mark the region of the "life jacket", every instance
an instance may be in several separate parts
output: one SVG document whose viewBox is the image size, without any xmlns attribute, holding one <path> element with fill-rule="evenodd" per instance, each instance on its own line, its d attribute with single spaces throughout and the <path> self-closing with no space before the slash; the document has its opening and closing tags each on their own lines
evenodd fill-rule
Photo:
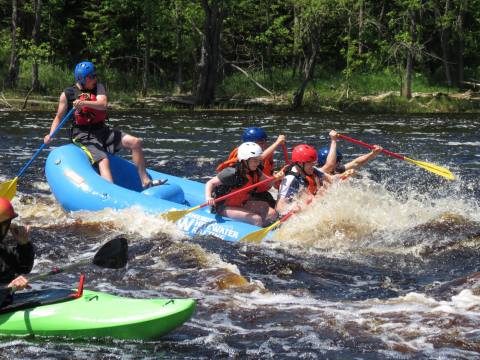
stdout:
<svg viewBox="0 0 480 360">
<path fill-rule="evenodd" d="M 285 175 L 293 175 L 296 179 L 300 181 L 307 190 L 308 194 L 315 195 L 319 189 L 323 184 L 323 179 L 322 181 L 323 174 L 319 170 L 315 168 L 312 175 L 308 175 L 301 171 L 293 171 L 293 167 L 297 165 L 299 169 L 301 165 L 295 163 L 288 166 L 285 170 Z"/>
<path fill-rule="evenodd" d="M 212 195 L 214 199 L 232 192 L 251 185 L 255 184 L 259 182 L 263 172 L 259 169 L 245 173 L 242 176 L 241 163 L 237 163 L 235 167 L 235 177 L 232 185 L 228 186 L 221 184 L 215 188 Z M 242 207 L 245 203 L 250 197 L 251 193 L 256 192 L 262 192 L 268 190 L 270 185 L 262 185 L 250 191 L 245 191 L 231 197 L 221 202 L 224 206 L 235 207 Z"/>
<path fill-rule="evenodd" d="M 228 167 L 234 167 L 238 162 L 238 148 L 236 148 L 231 151 L 227 160 L 221 163 L 217 166 L 216 171 L 218 173 L 224 169 Z M 264 174 L 268 176 L 272 176 L 273 172 L 274 163 L 273 158 L 273 154 L 270 155 L 270 156 L 265 159 L 262 163 L 262 168 L 261 168 Z"/>
<path fill-rule="evenodd" d="M 79 126 L 86 126 L 90 125 L 103 123 L 107 118 L 107 114 L 106 110 L 100 110 L 85 106 L 83 106 L 81 110 L 76 110 L 74 114 L 75 120 L 75 124 Z M 68 108 L 71 109 L 73 105 L 73 101 L 78 100 L 96 101 L 97 97 L 97 87 L 91 90 L 81 90 L 75 85 L 65 89 L 64 92 L 67 98 Z"/>
</svg>

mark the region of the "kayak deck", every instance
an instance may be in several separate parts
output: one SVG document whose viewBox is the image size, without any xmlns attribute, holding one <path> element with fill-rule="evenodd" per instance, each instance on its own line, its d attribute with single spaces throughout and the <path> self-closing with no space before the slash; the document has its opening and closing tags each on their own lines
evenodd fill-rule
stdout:
<svg viewBox="0 0 480 360">
<path fill-rule="evenodd" d="M 123 339 L 140 339 L 145 340 L 158 338 L 166 334 L 190 319 L 195 309 L 195 301 L 191 299 L 135 299 L 122 297 L 95 291 L 85 290 L 80 298 L 47 305 L 38 306 L 6 313 L 0 314 L 0 334 L 9 335 L 65 336 L 72 338 L 99 337 L 109 337 Z"/>
</svg>

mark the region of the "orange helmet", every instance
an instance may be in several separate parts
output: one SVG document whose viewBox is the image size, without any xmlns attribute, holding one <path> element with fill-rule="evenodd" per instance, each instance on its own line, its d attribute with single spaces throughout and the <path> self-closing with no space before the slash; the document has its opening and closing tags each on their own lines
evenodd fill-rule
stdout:
<svg viewBox="0 0 480 360">
<path fill-rule="evenodd" d="M 0 197 L 0 223 L 1 223 L 5 221 L 10 220 L 18 216 L 15 212 L 12 205 L 8 199 Z"/>
<path fill-rule="evenodd" d="M 301 144 L 294 147 L 294 148 L 292 152 L 292 161 L 295 162 L 301 163 L 310 162 L 316 162 L 318 157 L 317 156 L 317 151 L 312 146 L 305 144 Z"/>
</svg>

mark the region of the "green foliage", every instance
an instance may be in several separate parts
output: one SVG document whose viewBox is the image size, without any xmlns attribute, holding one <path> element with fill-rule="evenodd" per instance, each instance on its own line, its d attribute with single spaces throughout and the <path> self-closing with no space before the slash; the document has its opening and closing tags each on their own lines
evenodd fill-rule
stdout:
<svg viewBox="0 0 480 360">
<path fill-rule="evenodd" d="M 315 94 L 334 99 L 399 90 L 407 53 L 414 55 L 413 91 L 431 91 L 444 88 L 445 80 L 442 57 L 446 55 L 455 84 L 459 86 L 458 52 L 462 44 L 465 79 L 480 79 L 480 0 L 400 0 L 384 1 L 362 0 L 225 0 L 226 13 L 221 39 L 221 61 L 217 86 L 219 95 L 265 96 L 265 92 L 227 63 L 232 63 L 246 70 L 257 81 L 277 94 L 292 93 L 301 83 L 305 61 L 317 46 L 316 64 L 312 82 L 306 90 L 306 100 L 314 98 Z M 72 82 L 71 72 L 77 62 L 88 59 L 96 63 L 100 78 L 114 94 L 136 97 L 141 92 L 143 71 L 147 70 L 150 92 L 171 92 L 180 73 L 184 91 L 193 89 L 197 76 L 196 65 L 200 58 L 204 13 L 200 0 L 96 0 L 88 2 L 76 0 L 42 0 L 40 44 L 35 46 L 32 40 L 34 13 L 32 1 L 18 1 L 17 42 L 21 65 L 18 86 L 20 92 L 29 87 L 33 61 L 39 64 L 42 91 L 55 95 Z M 11 48 L 11 1 L 0 0 L 0 86 L 6 87 Z M 445 34 L 447 51 L 444 55 L 440 40 Z M 148 64 L 143 63 L 148 48 Z"/>
</svg>

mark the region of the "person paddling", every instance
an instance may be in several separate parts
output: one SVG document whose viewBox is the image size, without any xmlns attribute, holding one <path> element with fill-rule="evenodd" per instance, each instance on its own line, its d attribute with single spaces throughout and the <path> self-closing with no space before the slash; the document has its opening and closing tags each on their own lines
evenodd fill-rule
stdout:
<svg viewBox="0 0 480 360">
<path fill-rule="evenodd" d="M 321 193 L 325 184 L 331 183 L 331 177 L 321 171 L 315 167 L 317 160 L 317 153 L 316 149 L 309 145 L 305 144 L 300 144 L 295 147 L 292 152 L 292 163 L 285 168 L 285 176 L 280 185 L 276 209 L 280 215 L 286 215 L 290 210 L 298 211 L 302 209 L 298 204 L 294 204 L 293 199 L 298 198 L 307 197 L 306 201 L 310 202 L 316 194 Z"/>
<path fill-rule="evenodd" d="M 374 149 L 369 153 L 360 156 L 345 164 L 342 164 L 343 155 L 337 148 L 338 133 L 334 130 L 331 130 L 329 134 L 331 141 L 330 147 L 323 147 L 318 152 L 318 165 L 322 172 L 333 175 L 336 174 L 342 174 L 348 171 L 354 171 L 363 166 L 368 162 L 375 158 L 378 154 L 382 152 L 383 147 L 374 144 Z"/>
<path fill-rule="evenodd" d="M 14 287 L 17 289 L 23 289 L 28 287 L 28 279 L 22 275 L 30 272 L 33 266 L 34 260 L 34 249 L 28 237 L 29 231 L 28 226 L 20 226 L 10 223 L 14 218 L 18 216 L 15 212 L 10 202 L 4 198 L 0 198 L 0 283 L 8 284 L 8 287 Z M 4 240 L 9 230 L 16 241 L 16 245 L 5 245 Z M 0 306 L 4 306 L 12 300 L 8 295 Z"/>
<path fill-rule="evenodd" d="M 242 137 L 243 143 L 252 142 L 260 146 L 263 152 L 261 156 L 261 169 L 266 176 L 272 176 L 274 171 L 274 153 L 278 146 L 285 144 L 286 139 L 284 135 L 279 135 L 274 143 L 269 146 L 267 142 L 268 138 L 264 129 L 256 127 L 249 127 L 244 129 Z M 238 161 L 238 147 L 232 150 L 227 160 L 218 165 L 216 169 L 216 173 L 220 173 L 223 169 L 234 166 Z M 268 190 L 263 192 L 255 192 L 252 196 L 257 200 L 262 201 L 266 201 L 270 207 L 274 208 L 276 204 L 276 201 Z"/>
<path fill-rule="evenodd" d="M 261 185 L 252 192 L 245 191 L 222 202 L 215 204 L 215 198 L 225 195 L 235 190 L 252 185 L 266 178 L 259 165 L 261 164 L 263 151 L 259 145 L 253 142 L 245 142 L 238 147 L 237 156 L 237 161 L 233 166 L 227 167 L 220 171 L 218 175 L 209 180 L 206 184 L 205 189 L 206 202 L 211 206 L 213 211 L 220 215 L 252 224 L 258 226 L 266 226 L 276 220 L 277 214 L 275 210 L 265 201 L 258 200 L 253 194 L 268 191 L 272 184 Z"/>
<path fill-rule="evenodd" d="M 76 108 L 74 124 L 71 135 L 72 142 L 84 150 L 93 165 L 97 165 L 101 176 L 109 182 L 113 182 L 108 155 L 118 152 L 122 147 L 130 149 L 132 153 L 132 159 L 136 166 L 143 188 L 152 187 L 152 181 L 146 172 L 141 139 L 127 134 L 117 129 L 113 129 L 106 125 L 107 115 L 107 105 L 108 101 L 105 86 L 97 81 L 96 69 L 92 62 L 85 61 L 76 65 L 74 72 L 75 84 L 65 89 L 60 96 L 57 113 L 52 123 L 50 131 L 44 138 L 45 145 L 51 141 L 50 136 L 54 131 L 62 118 L 72 106 Z"/>
</svg>

